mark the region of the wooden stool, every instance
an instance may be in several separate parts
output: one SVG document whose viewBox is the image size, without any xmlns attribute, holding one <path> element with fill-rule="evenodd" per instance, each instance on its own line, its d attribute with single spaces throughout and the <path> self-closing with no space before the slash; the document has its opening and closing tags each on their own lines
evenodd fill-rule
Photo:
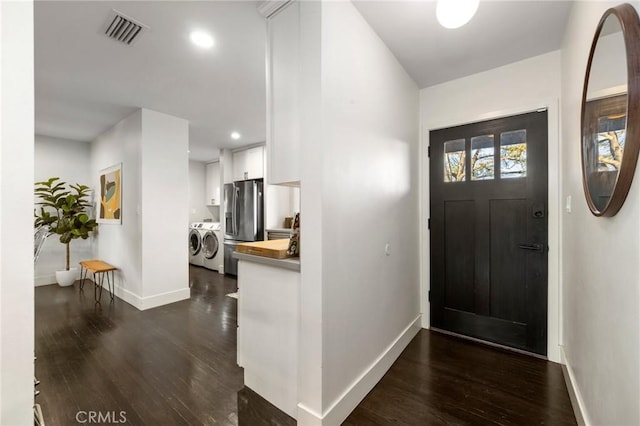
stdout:
<svg viewBox="0 0 640 426">
<path fill-rule="evenodd" d="M 100 260 L 88 260 L 80 262 L 81 268 L 81 280 L 80 289 L 83 289 L 85 280 L 89 271 L 93 273 L 94 291 L 94 297 L 96 302 L 100 302 L 101 298 L 105 274 L 107 278 L 108 286 L 112 302 L 114 299 L 115 281 L 113 272 L 119 269 Z M 99 274 L 100 283 L 96 279 L 96 274 Z M 97 288 L 99 284 L 100 291 L 98 295 Z M 111 272 L 111 277 L 109 276 L 109 272 Z"/>
</svg>

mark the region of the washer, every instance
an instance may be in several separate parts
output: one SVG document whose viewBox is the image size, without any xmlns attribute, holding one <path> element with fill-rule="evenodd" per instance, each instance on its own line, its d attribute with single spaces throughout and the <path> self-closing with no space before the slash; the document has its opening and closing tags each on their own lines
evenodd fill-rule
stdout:
<svg viewBox="0 0 640 426">
<path fill-rule="evenodd" d="M 202 245 L 202 234 L 201 230 L 203 223 L 195 222 L 190 225 L 189 230 L 188 238 L 189 252 L 189 263 L 193 265 L 199 266 L 203 266 Z"/>
<path fill-rule="evenodd" d="M 221 272 L 224 264 L 224 250 L 222 242 L 222 237 L 220 227 L 220 223 L 204 223 L 201 243 L 202 245 L 202 261 L 205 268 Z"/>
</svg>

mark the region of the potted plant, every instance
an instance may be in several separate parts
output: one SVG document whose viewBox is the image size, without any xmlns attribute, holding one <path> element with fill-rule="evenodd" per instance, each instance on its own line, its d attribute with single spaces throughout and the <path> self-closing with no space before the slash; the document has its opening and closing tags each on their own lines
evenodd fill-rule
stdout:
<svg viewBox="0 0 640 426">
<path fill-rule="evenodd" d="M 73 284 L 77 276 L 77 268 L 70 268 L 70 244 L 72 240 L 80 238 L 87 239 L 92 231 L 97 227 L 97 222 L 86 213 L 91 206 L 90 199 L 90 190 L 88 186 L 78 184 L 74 185 L 68 185 L 57 177 L 53 177 L 48 180 L 35 183 L 35 194 L 39 201 L 35 204 L 40 206 L 40 210 L 35 209 L 35 228 L 44 226 L 49 228 L 49 235 L 59 235 L 59 241 L 66 246 L 66 269 L 62 271 L 56 271 L 56 278 L 59 286 L 69 286 Z"/>
</svg>

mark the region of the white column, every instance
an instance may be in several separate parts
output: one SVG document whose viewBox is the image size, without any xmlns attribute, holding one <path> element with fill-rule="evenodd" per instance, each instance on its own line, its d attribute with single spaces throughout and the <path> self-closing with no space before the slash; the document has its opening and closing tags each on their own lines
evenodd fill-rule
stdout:
<svg viewBox="0 0 640 426">
<path fill-rule="evenodd" d="M 2 1 L 0 5 L 0 60 L 2 64 L 0 80 L 0 126 L 1 130 L 0 149 L 0 425 L 24 425 L 33 423 L 34 327 L 34 288 L 32 254 L 34 154 L 33 13 L 33 1 L 10 2 Z"/>
</svg>

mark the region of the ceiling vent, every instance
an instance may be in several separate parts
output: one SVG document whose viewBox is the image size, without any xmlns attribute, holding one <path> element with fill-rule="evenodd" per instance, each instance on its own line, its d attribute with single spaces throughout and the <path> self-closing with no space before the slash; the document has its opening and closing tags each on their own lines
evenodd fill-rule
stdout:
<svg viewBox="0 0 640 426">
<path fill-rule="evenodd" d="M 104 28 L 104 34 L 108 37 L 116 41 L 121 42 L 127 45 L 131 45 L 136 41 L 137 41 L 144 31 L 148 29 L 149 27 L 129 17 L 114 9 L 112 9 Z"/>
</svg>

